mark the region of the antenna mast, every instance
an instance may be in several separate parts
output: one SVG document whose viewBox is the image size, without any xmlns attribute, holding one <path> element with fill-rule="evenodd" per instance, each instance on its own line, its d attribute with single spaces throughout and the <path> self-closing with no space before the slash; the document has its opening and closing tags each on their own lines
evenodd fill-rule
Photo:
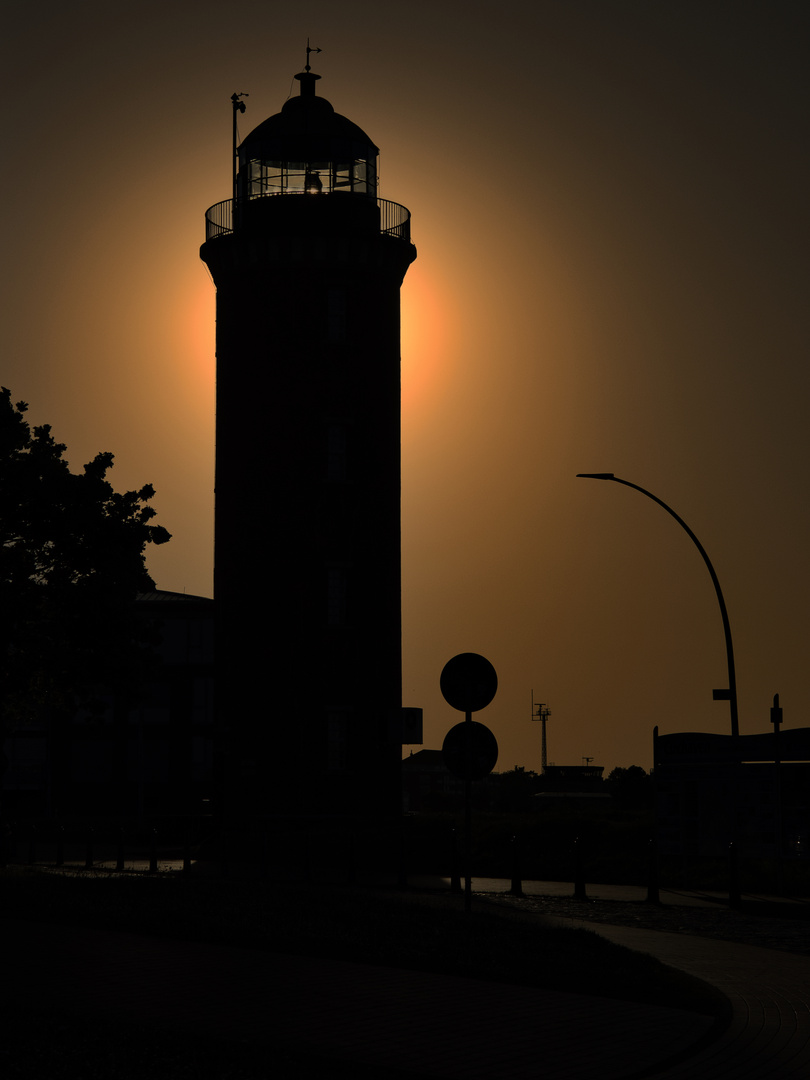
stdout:
<svg viewBox="0 0 810 1080">
<path fill-rule="evenodd" d="M 542 726 L 541 743 L 541 766 L 543 774 L 546 770 L 547 766 L 547 746 L 546 723 L 552 712 L 545 703 L 534 703 L 534 694 L 532 689 L 532 721 L 540 721 Z"/>
<path fill-rule="evenodd" d="M 238 150 L 237 141 L 238 137 L 237 124 L 237 117 L 239 113 L 243 114 L 246 110 L 246 104 L 240 99 L 250 95 L 246 92 L 235 92 L 231 97 L 233 112 L 232 137 L 232 170 L 233 192 L 233 215 L 232 224 L 235 224 L 236 218 L 237 186 L 238 154 Z"/>
</svg>

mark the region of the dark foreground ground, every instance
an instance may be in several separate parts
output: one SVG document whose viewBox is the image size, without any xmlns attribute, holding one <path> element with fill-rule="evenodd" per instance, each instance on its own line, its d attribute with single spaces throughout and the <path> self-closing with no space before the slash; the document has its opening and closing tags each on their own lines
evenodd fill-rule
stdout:
<svg viewBox="0 0 810 1080">
<path fill-rule="evenodd" d="M 120 1016 L 112 1026 L 75 1010 L 69 999 L 39 1008 L 15 999 L 17 981 L 32 982 L 27 957 L 8 932 L 20 919 L 43 926 L 43 934 L 69 935 L 81 927 L 305 957 L 342 960 L 571 992 L 687 1010 L 725 1023 L 728 1001 L 706 984 L 584 930 L 549 924 L 545 916 L 696 934 L 808 953 L 807 924 L 778 910 L 756 906 L 733 912 L 722 906 L 698 908 L 537 896 L 520 900 L 502 895 L 476 898 L 471 918 L 464 917 L 462 899 L 442 889 L 416 891 L 280 886 L 265 883 L 186 878 L 178 874 L 116 876 L 100 873 L 74 875 L 8 870 L 0 878 L 4 920 L 2 998 L 6 1035 L 0 1045 L 0 1075 L 23 1077 L 192 1077 L 243 1080 L 270 1076 L 307 1078 L 341 1075 L 331 1063 L 315 1059 L 304 1046 L 298 1054 L 274 1058 L 273 1046 L 198 1035 L 182 1039 L 168 1026 L 144 1026 L 136 1016 Z M 35 978 L 50 979 L 47 959 L 38 954 Z"/>
</svg>

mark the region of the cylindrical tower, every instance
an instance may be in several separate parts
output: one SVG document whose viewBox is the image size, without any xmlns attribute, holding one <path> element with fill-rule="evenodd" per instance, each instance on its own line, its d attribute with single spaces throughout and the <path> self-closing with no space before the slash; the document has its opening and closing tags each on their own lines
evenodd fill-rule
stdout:
<svg viewBox="0 0 810 1080">
<path fill-rule="evenodd" d="M 400 286 L 416 251 L 410 240 L 410 214 L 404 207 L 377 198 L 377 148 L 366 134 L 315 93 L 317 74 L 299 73 L 300 93 L 246 136 L 238 150 L 236 197 L 208 209 L 202 254 L 217 287 L 215 602 L 217 621 L 217 686 L 226 814 L 395 813 L 399 807 L 399 719 L 401 708 L 400 478 Z"/>
</svg>

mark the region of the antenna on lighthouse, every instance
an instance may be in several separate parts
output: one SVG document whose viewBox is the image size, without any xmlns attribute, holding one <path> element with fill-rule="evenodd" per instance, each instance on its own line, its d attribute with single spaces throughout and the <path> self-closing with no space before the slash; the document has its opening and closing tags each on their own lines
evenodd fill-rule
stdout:
<svg viewBox="0 0 810 1080">
<path fill-rule="evenodd" d="M 547 746 L 546 723 L 552 712 L 545 703 L 535 703 L 533 689 L 532 692 L 532 714 L 531 719 L 534 721 L 540 721 L 542 726 L 541 745 L 541 766 L 543 774 L 546 770 L 547 764 Z"/>
<path fill-rule="evenodd" d="M 231 97 L 233 112 L 232 137 L 232 170 L 233 192 L 233 206 L 232 210 L 234 222 L 236 218 L 237 184 L 238 158 L 238 141 L 237 118 L 238 114 L 246 112 L 246 104 L 240 99 L 250 95 L 246 92 L 235 92 Z"/>
</svg>

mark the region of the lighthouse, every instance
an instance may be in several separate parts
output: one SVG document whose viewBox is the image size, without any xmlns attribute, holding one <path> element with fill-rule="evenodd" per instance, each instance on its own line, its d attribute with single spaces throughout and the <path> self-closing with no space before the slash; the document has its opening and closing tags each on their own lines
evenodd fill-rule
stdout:
<svg viewBox="0 0 810 1080">
<path fill-rule="evenodd" d="M 200 252 L 216 286 L 216 361 L 215 571 L 217 739 L 225 816 L 250 818 L 307 814 L 391 815 L 399 811 L 401 684 L 400 484 L 400 286 L 417 252 L 411 241 L 409 210 L 378 196 L 378 148 L 367 134 L 317 93 L 318 76 L 306 64 L 294 96 L 247 135 L 235 149 L 234 195 L 205 212 L 206 238 Z M 234 116 L 244 105 L 234 94 Z"/>
</svg>

